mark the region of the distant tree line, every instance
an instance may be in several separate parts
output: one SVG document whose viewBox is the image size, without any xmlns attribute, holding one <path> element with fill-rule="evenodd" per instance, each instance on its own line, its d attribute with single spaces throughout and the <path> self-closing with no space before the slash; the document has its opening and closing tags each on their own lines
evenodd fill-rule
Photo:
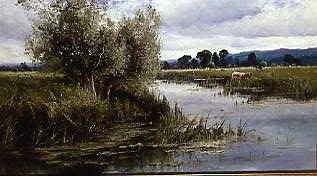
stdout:
<svg viewBox="0 0 317 176">
<path fill-rule="evenodd" d="M 40 65 L 35 64 L 29 65 L 25 63 L 27 62 L 23 62 L 19 64 L 9 65 L 0 65 L 0 71 L 37 71 L 41 69 Z"/>
<path fill-rule="evenodd" d="M 160 66 L 164 69 L 176 68 L 179 69 L 199 68 L 210 68 L 221 67 L 225 67 L 228 65 L 225 59 L 226 57 L 229 53 L 227 50 L 223 49 L 218 53 L 216 52 L 212 53 L 211 51 L 207 50 L 203 50 L 197 53 L 196 57 L 193 58 L 193 57 L 189 55 L 185 55 L 179 58 L 176 63 L 175 65 L 171 65 L 166 61 L 162 61 Z"/>
<path fill-rule="evenodd" d="M 237 58 L 233 58 L 226 49 L 224 49 L 218 52 L 212 52 L 208 50 L 203 50 L 197 53 L 196 58 L 189 55 L 185 55 L 177 59 L 177 62 L 172 64 L 165 61 L 161 61 L 161 69 L 185 69 L 208 68 L 216 68 L 237 67 L 247 67 L 251 66 L 252 67 L 261 68 L 273 65 L 277 65 L 271 61 L 268 61 L 264 59 L 258 58 L 255 52 L 249 53 L 246 60 L 241 60 Z M 284 65 L 301 65 L 301 60 L 296 58 L 289 54 L 283 56 Z"/>
<path fill-rule="evenodd" d="M 296 59 L 293 55 L 287 54 L 284 56 L 284 62 L 289 65 L 301 65 L 301 60 L 297 58 Z"/>
</svg>

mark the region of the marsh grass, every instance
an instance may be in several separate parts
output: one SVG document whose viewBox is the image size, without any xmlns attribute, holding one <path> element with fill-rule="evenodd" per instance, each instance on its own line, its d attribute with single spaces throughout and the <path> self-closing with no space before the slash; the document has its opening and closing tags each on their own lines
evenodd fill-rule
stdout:
<svg viewBox="0 0 317 176">
<path fill-rule="evenodd" d="M 150 143 L 161 144 L 175 144 L 175 145 L 200 141 L 212 141 L 221 140 L 229 136 L 241 137 L 245 136 L 245 126 L 238 128 L 233 128 L 224 121 L 215 123 L 212 125 L 202 118 L 197 118 L 193 120 L 189 120 L 182 112 L 178 105 L 171 106 L 165 97 L 149 91 L 148 87 L 144 85 L 132 84 L 125 85 L 116 90 L 109 99 L 103 99 L 98 96 L 96 97 L 91 93 L 84 90 L 80 87 L 68 82 L 62 75 L 56 74 L 33 72 L 18 73 L 4 72 L 0 72 L 0 141 L 3 146 L 8 147 L 47 146 L 90 141 L 105 135 L 115 135 L 115 131 L 110 134 L 105 133 L 115 123 L 145 123 L 153 127 L 153 131 L 146 135 L 152 135 Z"/>
<path fill-rule="evenodd" d="M 140 86 L 130 86 L 115 93 L 115 97 L 118 98 L 125 99 L 125 102 L 134 102 L 138 107 L 142 107 L 143 112 L 148 114 L 142 118 L 145 118 L 153 124 L 156 129 L 155 139 L 154 143 L 165 145 L 178 145 L 202 141 L 213 141 L 222 140 L 225 138 L 233 137 L 236 138 L 243 138 L 247 135 L 246 128 L 246 123 L 242 126 L 238 126 L 235 128 L 231 126 L 230 122 L 223 121 L 212 123 L 208 123 L 208 118 L 204 118 L 198 117 L 190 121 L 183 113 L 181 109 L 177 104 L 173 105 L 170 105 L 167 99 L 164 95 L 157 94 L 149 91 L 147 87 L 143 87 L 139 85 Z"/>
<path fill-rule="evenodd" d="M 8 146 L 38 146 L 54 144 L 78 142 L 86 140 L 94 136 L 106 126 L 108 116 L 107 111 L 108 103 L 98 98 L 94 98 L 89 92 L 84 91 L 78 87 L 72 87 L 62 83 L 62 78 L 58 76 L 36 73 L 28 73 L 13 75 L 9 72 L 6 76 L 2 72 L 0 76 L 1 82 L 0 105 L 0 140 L 3 145 Z"/>
<path fill-rule="evenodd" d="M 313 67 L 276 67 L 266 68 L 262 71 L 258 71 L 252 68 L 217 69 L 195 70 L 166 70 L 161 72 L 158 78 L 161 79 L 188 81 L 193 81 L 196 79 L 206 79 L 206 82 L 201 86 L 207 87 L 216 81 L 213 81 L 218 78 L 222 78 L 223 80 L 222 84 L 224 85 L 225 93 L 238 93 L 255 95 L 264 96 L 274 96 L 287 97 L 296 99 L 305 100 L 312 99 L 317 97 L 317 67 L 311 66 Z M 231 79 L 231 75 L 233 71 L 249 72 L 252 73 L 252 77 L 250 79 L 242 80 Z"/>
<path fill-rule="evenodd" d="M 218 122 L 210 123 L 208 122 L 207 118 L 197 117 L 191 120 L 190 120 L 183 115 L 182 111 L 176 103 L 174 107 L 166 114 L 162 114 L 161 119 L 161 123 L 159 124 L 159 128 L 157 136 L 159 143 L 164 144 L 179 144 L 179 145 L 192 143 L 205 141 L 206 142 L 217 141 L 222 140 L 226 138 L 239 138 L 241 139 L 247 136 L 247 123 L 242 123 L 240 120 L 240 125 L 234 128 L 229 121 L 228 123 L 224 120 Z M 163 101 L 167 98 L 163 97 Z"/>
</svg>

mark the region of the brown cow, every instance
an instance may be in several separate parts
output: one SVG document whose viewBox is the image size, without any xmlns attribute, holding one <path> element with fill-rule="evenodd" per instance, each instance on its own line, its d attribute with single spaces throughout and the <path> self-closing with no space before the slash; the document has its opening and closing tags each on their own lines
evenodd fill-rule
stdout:
<svg viewBox="0 0 317 176">
<path fill-rule="evenodd" d="M 240 80 L 247 79 L 251 78 L 252 74 L 253 73 L 247 72 L 249 73 L 239 72 L 233 72 L 232 75 L 232 79 L 236 79 Z"/>
</svg>

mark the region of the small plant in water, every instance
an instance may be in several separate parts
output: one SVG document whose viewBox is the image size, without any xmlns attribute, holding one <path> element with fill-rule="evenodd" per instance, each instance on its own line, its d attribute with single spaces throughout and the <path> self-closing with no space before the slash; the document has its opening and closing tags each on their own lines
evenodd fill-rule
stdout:
<svg viewBox="0 0 317 176">
<path fill-rule="evenodd" d="M 225 120 L 211 124 L 213 125 L 208 124 L 208 120 L 203 118 L 196 118 L 189 120 L 183 115 L 181 110 L 176 104 L 174 108 L 170 112 L 169 114 L 162 116 L 162 123 L 159 127 L 158 133 L 157 138 L 158 136 L 158 141 L 162 144 L 179 144 L 177 145 L 202 141 L 213 141 L 222 140 L 226 138 L 244 138 L 247 134 L 246 127 L 248 123 L 240 121 L 240 122 L 236 129 L 232 127 L 231 122 L 227 125 Z"/>
</svg>

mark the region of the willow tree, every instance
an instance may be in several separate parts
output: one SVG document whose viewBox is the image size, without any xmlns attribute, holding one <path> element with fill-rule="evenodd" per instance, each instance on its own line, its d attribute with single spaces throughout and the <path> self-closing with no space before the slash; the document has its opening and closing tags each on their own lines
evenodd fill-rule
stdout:
<svg viewBox="0 0 317 176">
<path fill-rule="evenodd" d="M 125 84 L 130 81 L 139 81 L 144 82 L 155 77 L 160 69 L 160 54 L 161 44 L 159 36 L 159 32 L 161 21 L 160 14 L 150 6 L 142 10 L 137 11 L 135 15 L 131 17 L 127 17 L 123 18 L 123 20 L 119 22 L 117 27 L 118 33 L 116 42 L 119 46 L 119 51 L 117 54 L 118 60 L 122 63 L 124 63 L 124 68 L 114 74 L 112 71 L 109 75 L 108 70 L 105 70 L 104 79 L 107 86 L 107 96 L 109 97 L 112 89 L 116 89 L 123 83 Z"/>
<path fill-rule="evenodd" d="M 113 23 L 106 15 L 105 8 L 100 8 L 99 1 L 89 0 L 53 0 L 40 5 L 40 0 L 36 7 L 42 7 L 38 9 L 33 9 L 37 15 L 33 23 L 33 31 L 26 43 L 28 53 L 37 61 L 47 64 L 52 62 L 58 63 L 64 73 L 74 80 L 80 82 L 84 88 L 96 94 L 94 76 L 105 78 L 105 82 L 111 86 L 113 81 L 108 81 L 119 79 L 123 81 L 129 79 L 136 79 L 153 77 L 159 67 L 159 62 L 160 44 L 158 36 L 160 22 L 158 13 L 154 9 L 150 8 L 137 12 L 135 16 L 123 19 L 120 23 Z"/>
<path fill-rule="evenodd" d="M 94 79 L 94 75 L 105 66 L 115 67 L 112 56 L 113 48 L 115 41 L 115 31 L 113 25 L 113 23 L 104 16 L 92 1 L 79 0 L 52 0 L 43 8 L 35 10 L 37 17 L 33 24 L 33 30 L 32 34 L 27 41 L 27 51 L 32 55 L 34 59 L 45 64 L 55 61 L 54 62 L 59 63 L 64 73 L 73 79 L 80 82 L 84 88 L 95 93 Z"/>
</svg>

